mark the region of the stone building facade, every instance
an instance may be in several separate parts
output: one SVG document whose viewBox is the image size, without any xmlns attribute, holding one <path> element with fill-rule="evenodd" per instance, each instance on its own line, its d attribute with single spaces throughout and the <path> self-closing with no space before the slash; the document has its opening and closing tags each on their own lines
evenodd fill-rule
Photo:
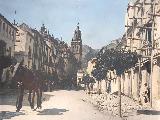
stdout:
<svg viewBox="0 0 160 120">
<path fill-rule="evenodd" d="M 126 71 L 121 76 L 121 91 L 126 95 L 140 102 L 145 105 L 144 94 L 147 88 L 149 92 L 148 96 L 151 100 L 146 103 L 151 103 L 149 104 L 153 107 L 157 107 L 158 106 L 156 105 L 160 103 L 160 52 L 160 20 L 159 14 L 160 16 L 160 1 L 158 0 L 150 1 L 152 0 L 132 0 L 128 5 L 127 12 L 125 18 L 125 33 L 122 39 L 123 44 L 122 48 L 126 51 L 130 50 L 133 52 L 137 52 L 140 56 L 139 60 L 135 67 L 130 69 Z M 118 87 L 118 82 L 116 82 L 112 81 L 111 88 L 112 89 L 116 90 Z M 110 92 L 114 92 L 116 91 L 112 91 Z"/>
<path fill-rule="evenodd" d="M 44 41 L 42 36 L 37 30 L 33 29 L 32 30 L 34 38 L 34 42 L 33 53 L 34 58 L 33 61 L 33 69 L 36 70 L 44 70 L 44 66 L 43 64 L 45 57 L 44 59 L 45 55 L 45 52 L 44 47 L 45 49 L 44 45 L 45 47 L 45 41 Z"/>
<path fill-rule="evenodd" d="M 120 43 L 117 47 L 126 51 L 131 50 L 129 51 L 136 52 L 140 56 L 138 60 L 138 63 L 132 68 L 125 71 L 121 76 L 121 92 L 125 94 L 127 96 L 136 100 L 142 104 L 145 105 L 150 105 L 154 108 L 159 108 L 160 102 L 160 21 L 160 0 L 131 0 L 128 5 L 128 6 L 125 18 L 125 34 L 124 34 Z M 118 91 L 119 91 L 119 82 L 116 75 L 116 71 L 108 71 L 107 74 L 106 78 L 107 82 L 101 82 L 101 86 L 105 86 L 106 84 L 106 91 L 107 91 L 112 94 Z M 145 102 L 145 95 L 144 95 L 146 90 L 149 91 L 147 95 L 149 98 L 147 102 Z"/>
<path fill-rule="evenodd" d="M 46 82 L 49 79 L 55 80 L 56 79 L 59 83 L 64 82 L 66 82 L 63 80 L 68 80 L 68 83 L 72 81 L 75 85 L 76 83 L 76 75 L 78 68 L 80 65 L 81 58 L 82 54 L 82 48 L 81 31 L 79 30 L 79 26 L 77 26 L 74 37 L 72 41 L 72 45 L 71 45 L 73 49 L 70 48 L 67 43 L 65 43 L 62 39 L 54 38 L 54 36 L 50 34 L 48 29 L 46 28 L 44 24 L 42 26 L 39 31 L 28 26 L 27 24 L 23 23 L 19 25 L 18 23 L 13 25 L 5 18 L 0 13 L 0 56 L 6 55 L 11 57 L 15 57 L 15 61 L 23 63 L 24 66 L 31 70 L 39 70 L 44 73 L 45 78 Z M 4 73 L 1 69 L 0 74 Z"/>
<path fill-rule="evenodd" d="M 28 68 L 34 70 L 42 70 L 46 72 L 46 74 L 51 73 L 55 70 L 55 66 L 54 62 L 57 60 L 55 60 L 56 52 L 55 41 L 56 41 L 53 36 L 51 36 L 44 25 L 44 23 L 42 26 L 40 30 L 41 31 L 38 31 L 35 29 L 30 28 L 29 26 L 24 23 L 21 25 L 17 26 L 18 32 L 16 37 L 15 56 L 16 56 L 17 62 L 22 62 L 20 61 L 24 60 L 24 65 Z"/>
<path fill-rule="evenodd" d="M 16 40 L 16 34 L 17 28 L 11 23 L 2 15 L 0 13 L 0 55 L 8 55 L 12 57 L 14 57 L 14 45 L 16 44 L 14 44 Z"/>
<path fill-rule="evenodd" d="M 2 15 L 0 13 L 0 57 L 5 56 L 7 56 L 13 58 L 14 56 L 15 46 L 16 36 L 17 28 L 11 23 Z M 9 68 L 2 69 L 4 68 L 0 68 L 0 83 L 2 83 L 2 84 L 7 81 L 6 76 L 6 74 L 8 70 L 7 69 Z M 2 60 L 1 63 L 3 62 Z"/>
<path fill-rule="evenodd" d="M 23 62 L 24 65 L 30 69 L 32 69 L 33 57 L 34 57 L 33 54 L 34 41 L 34 37 L 32 31 L 30 27 L 24 23 L 18 26 L 17 27 L 18 31 L 16 36 L 15 49 L 15 57 L 17 60 L 17 62 Z"/>
</svg>

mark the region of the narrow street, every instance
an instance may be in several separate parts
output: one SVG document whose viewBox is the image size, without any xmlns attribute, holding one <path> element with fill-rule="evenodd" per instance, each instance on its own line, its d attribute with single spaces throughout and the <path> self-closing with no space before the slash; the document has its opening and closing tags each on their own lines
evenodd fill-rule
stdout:
<svg viewBox="0 0 160 120">
<path fill-rule="evenodd" d="M 15 95 L 11 95 L 3 97 L 1 96 L 2 99 L 0 99 L 0 120 L 10 119 L 13 120 L 116 120 L 120 119 L 100 112 L 99 111 L 99 110 L 91 104 L 85 102 L 84 99 L 85 98 L 89 96 L 82 91 L 78 91 L 70 90 L 72 91 L 62 90 L 56 90 L 58 91 L 50 92 L 45 92 L 45 94 L 43 96 L 42 110 L 32 111 L 30 108 L 28 104 L 27 97 L 27 93 L 24 98 L 23 106 L 20 112 L 15 112 L 16 110 L 15 105 L 16 97 Z"/>
</svg>

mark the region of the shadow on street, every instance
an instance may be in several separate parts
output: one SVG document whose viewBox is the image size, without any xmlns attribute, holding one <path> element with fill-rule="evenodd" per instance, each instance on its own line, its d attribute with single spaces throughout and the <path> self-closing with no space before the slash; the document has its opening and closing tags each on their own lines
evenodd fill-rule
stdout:
<svg viewBox="0 0 160 120">
<path fill-rule="evenodd" d="M 138 115 L 139 114 L 152 115 L 160 115 L 160 111 L 152 110 L 137 110 Z"/>
<path fill-rule="evenodd" d="M 44 110 L 39 112 L 37 115 L 63 115 L 63 113 L 68 111 L 70 110 L 62 109 L 52 108 L 54 109 L 44 109 Z"/>
<path fill-rule="evenodd" d="M 13 92 L 13 94 L 11 91 L 10 93 L 4 94 L 0 94 L 0 105 L 10 105 L 15 106 L 16 105 L 17 95 L 17 94 Z M 23 106 L 30 106 L 28 100 L 28 95 L 26 92 L 23 99 Z M 42 97 L 42 103 L 43 101 L 47 101 L 51 98 L 50 97 L 55 96 L 53 95 L 46 94 L 44 93 Z M 36 104 L 36 95 L 35 97 L 35 106 Z"/>
<path fill-rule="evenodd" d="M 7 119 L 11 119 L 11 118 L 16 116 L 25 115 L 25 113 L 19 112 L 15 112 L 5 111 L 1 111 L 0 114 L 0 120 Z"/>
</svg>

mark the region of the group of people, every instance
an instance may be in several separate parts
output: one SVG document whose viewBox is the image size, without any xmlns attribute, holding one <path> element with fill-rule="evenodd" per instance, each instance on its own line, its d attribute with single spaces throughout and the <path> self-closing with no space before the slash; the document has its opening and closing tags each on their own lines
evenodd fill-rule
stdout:
<svg viewBox="0 0 160 120">
<path fill-rule="evenodd" d="M 43 91 L 48 91 L 48 89 L 51 93 L 53 90 L 55 85 L 55 81 L 54 77 L 50 72 L 49 70 L 48 76 L 47 74 L 44 79 L 45 79 L 45 83 L 43 89 L 45 90 Z"/>
</svg>

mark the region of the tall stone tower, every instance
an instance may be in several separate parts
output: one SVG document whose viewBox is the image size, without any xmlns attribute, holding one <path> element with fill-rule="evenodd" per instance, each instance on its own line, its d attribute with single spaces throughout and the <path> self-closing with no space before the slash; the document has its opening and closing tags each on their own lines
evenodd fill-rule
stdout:
<svg viewBox="0 0 160 120">
<path fill-rule="evenodd" d="M 79 24 L 78 22 L 76 30 L 74 32 L 74 37 L 72 38 L 71 45 L 71 50 L 75 57 L 79 63 L 80 67 L 81 67 L 82 52 L 82 45 L 81 32 L 79 28 Z"/>
</svg>

